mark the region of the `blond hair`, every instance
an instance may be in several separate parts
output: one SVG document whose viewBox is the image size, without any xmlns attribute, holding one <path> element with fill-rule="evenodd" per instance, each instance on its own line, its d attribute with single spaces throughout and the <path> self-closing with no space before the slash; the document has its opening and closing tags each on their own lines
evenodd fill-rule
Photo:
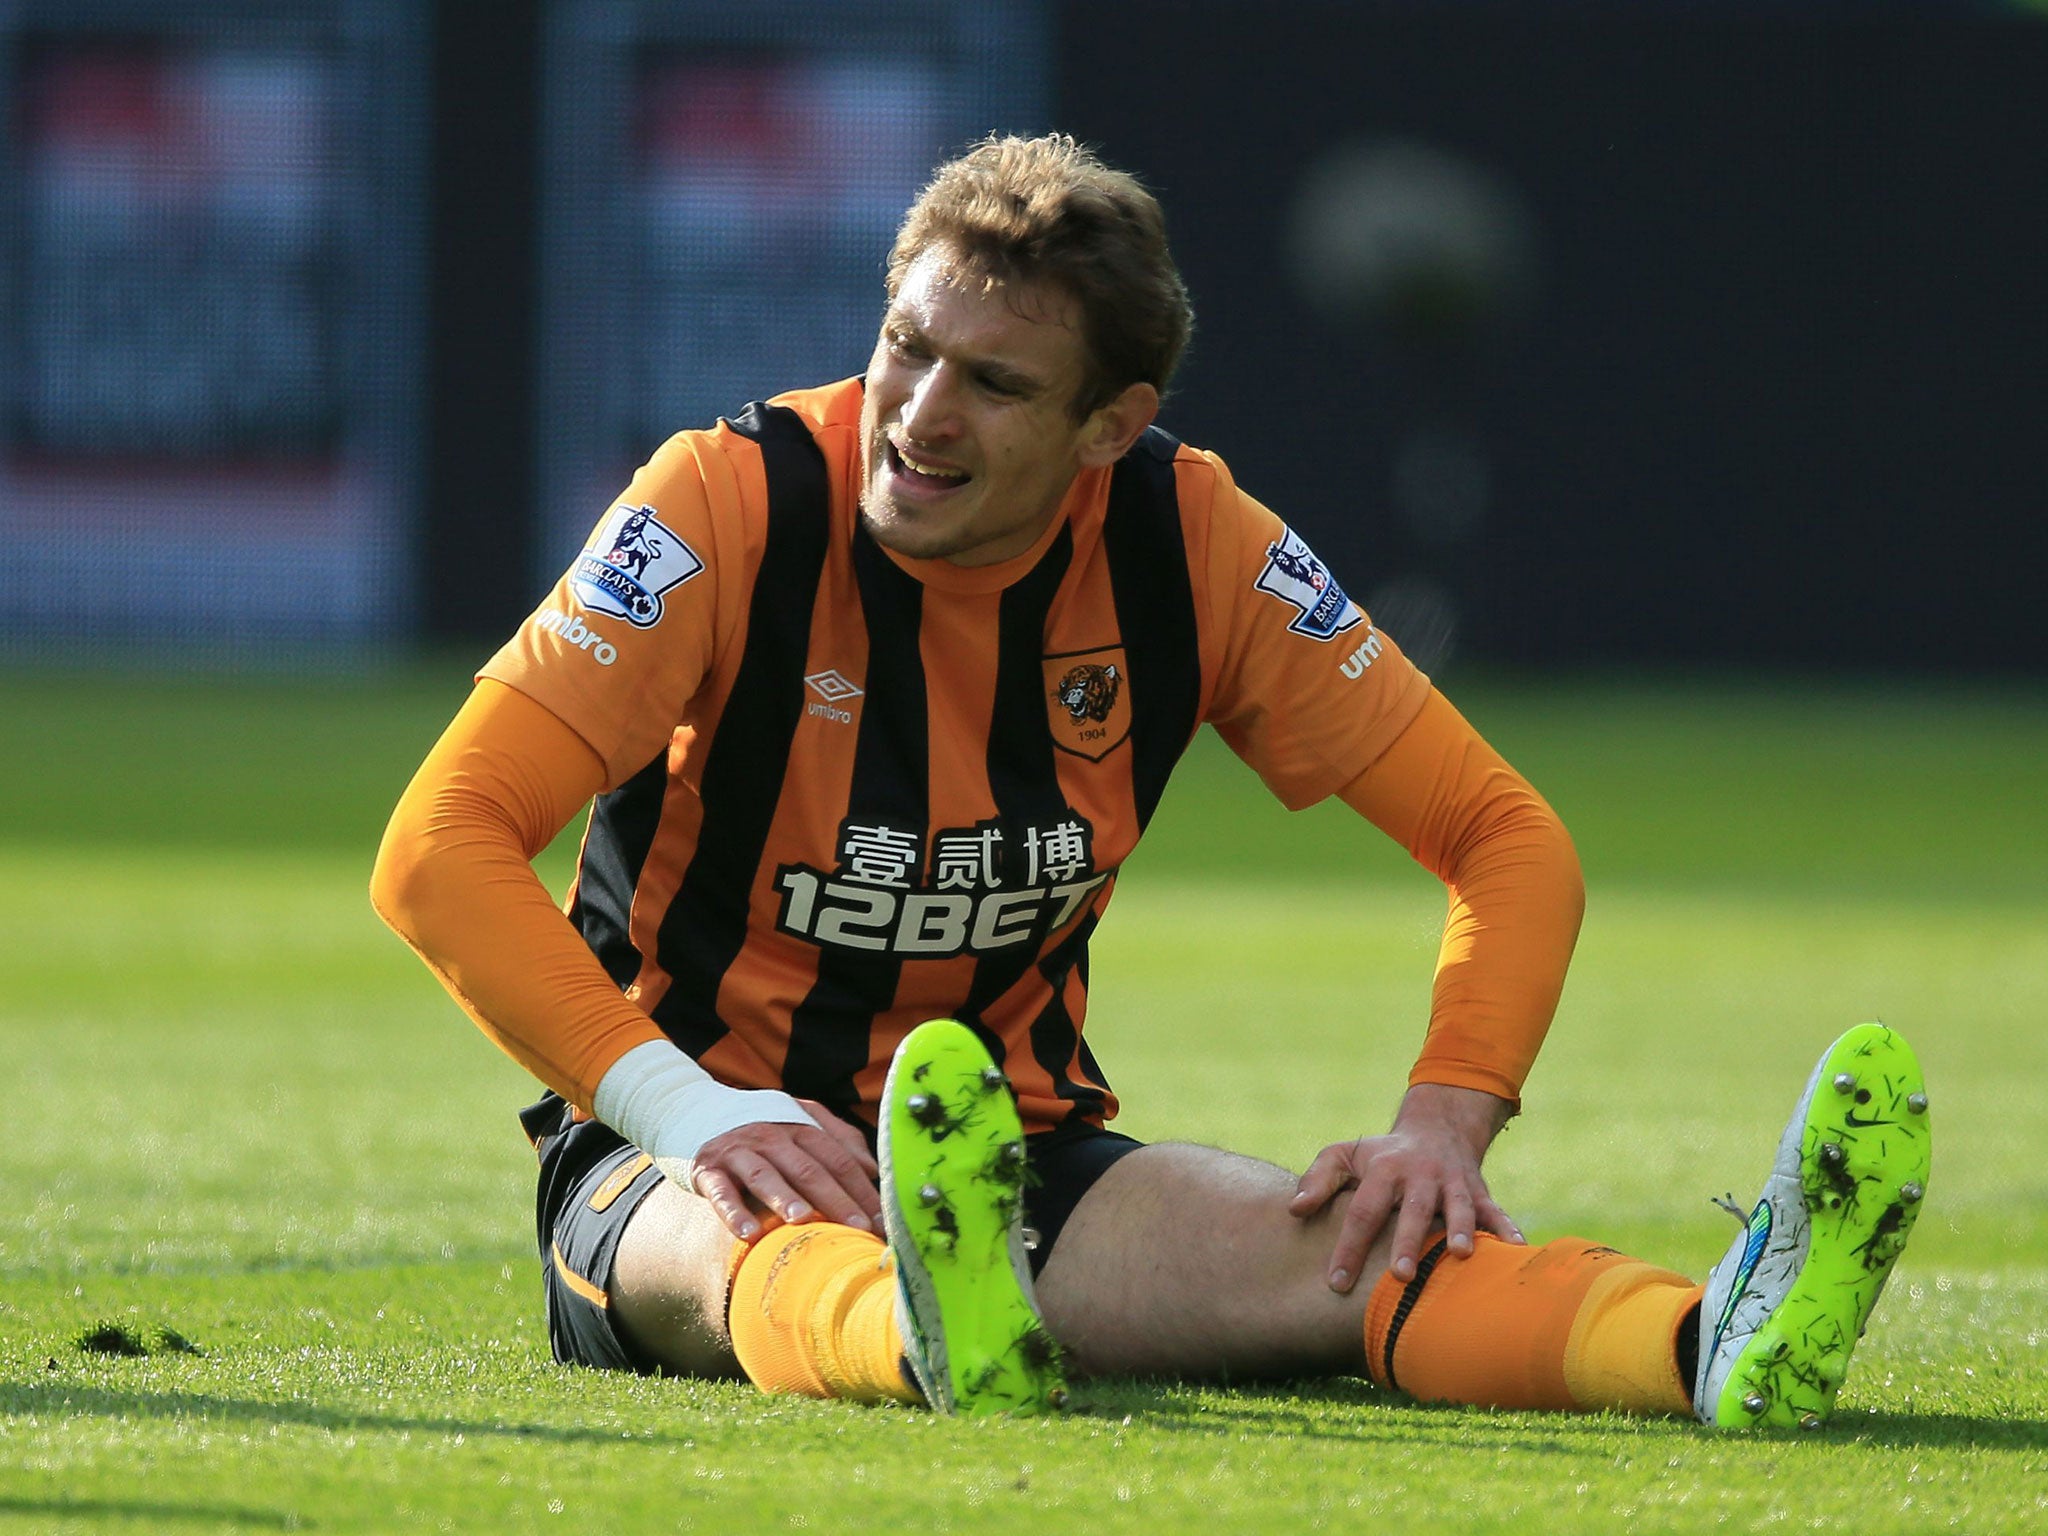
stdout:
<svg viewBox="0 0 2048 1536">
<path fill-rule="evenodd" d="M 1170 253 L 1161 206 L 1134 177 L 1106 165 L 1089 149 L 1063 133 L 1031 139 L 992 136 L 940 169 L 906 214 L 889 258 L 886 289 L 893 301 L 910 266 L 929 249 L 942 248 L 988 284 L 1046 284 L 1078 302 L 1089 361 L 1082 387 L 1071 408 L 1076 421 L 1084 419 L 1134 383 L 1145 382 L 1164 392 L 1187 344 L 1193 317 L 1186 290 Z"/>
</svg>

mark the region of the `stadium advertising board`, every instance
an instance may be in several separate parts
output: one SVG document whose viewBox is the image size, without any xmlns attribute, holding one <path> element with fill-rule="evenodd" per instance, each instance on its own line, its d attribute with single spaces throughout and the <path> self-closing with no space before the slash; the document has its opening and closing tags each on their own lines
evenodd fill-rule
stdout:
<svg viewBox="0 0 2048 1536">
<path fill-rule="evenodd" d="M 414 465 L 419 156 L 424 84 L 417 8 L 358 0 L 281 7 L 69 0 L 0 8 L 0 380 L 0 648 L 53 657 L 113 646 L 240 654 L 386 638 L 403 625 L 398 596 Z"/>
</svg>

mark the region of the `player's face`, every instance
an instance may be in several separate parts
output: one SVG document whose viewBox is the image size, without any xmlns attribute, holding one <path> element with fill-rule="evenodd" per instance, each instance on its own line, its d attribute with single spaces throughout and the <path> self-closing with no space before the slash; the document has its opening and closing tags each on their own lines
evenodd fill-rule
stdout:
<svg viewBox="0 0 2048 1536">
<path fill-rule="evenodd" d="M 1109 405 L 1077 423 L 1068 409 L 1083 385 L 1086 358 L 1079 305 L 1065 294 L 1035 286 L 985 288 L 980 278 L 959 272 L 945 250 L 932 250 L 911 264 L 887 313 L 867 373 L 862 422 L 864 521 L 875 540 L 902 554 L 972 566 L 992 564 L 1026 551 L 1046 527 L 1080 469 L 1115 462 L 1157 411 L 1156 391 L 1134 384 Z"/>
</svg>

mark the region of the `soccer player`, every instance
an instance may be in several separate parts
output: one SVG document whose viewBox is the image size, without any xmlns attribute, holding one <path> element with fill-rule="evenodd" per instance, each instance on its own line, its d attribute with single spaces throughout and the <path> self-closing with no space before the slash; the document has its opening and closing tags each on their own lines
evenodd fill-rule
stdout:
<svg viewBox="0 0 2048 1536">
<path fill-rule="evenodd" d="M 1698 1414 L 1712 1423 L 1819 1421 L 1917 1209 L 1927 1168 L 1927 1101 L 1909 1049 L 1891 1031 L 1864 1025 L 1830 1048 L 1793 1117 L 1765 1194 L 1708 1287 L 1578 1238 L 1528 1246 L 1480 1172 L 1549 1025 L 1582 914 L 1581 872 L 1557 817 L 1367 617 L 1300 537 L 1234 483 L 1223 462 L 1153 425 L 1192 319 L 1154 199 L 1066 137 L 991 140 L 943 168 L 909 211 L 888 262 L 884 318 L 864 377 L 784 395 L 660 447 L 529 622 L 499 651 L 399 802 L 377 860 L 372 899 L 481 1027 L 550 1090 L 522 1119 L 539 1157 L 538 1236 L 554 1354 L 593 1367 L 747 1377 L 768 1391 L 926 1402 L 940 1410 L 1042 1409 L 1063 1397 L 1065 1373 L 1146 1372 L 1197 1378 L 1356 1373 L 1430 1400 Z M 1139 1143 L 1108 1128 L 1117 1104 L 1084 1039 L 1089 941 L 1177 758 L 1206 720 L 1290 808 L 1337 795 L 1446 881 L 1450 904 L 1424 1043 L 1389 1131 L 1336 1140 L 1301 1174 L 1208 1146 Z M 529 861 L 594 797 L 567 912 L 552 904 Z"/>
</svg>

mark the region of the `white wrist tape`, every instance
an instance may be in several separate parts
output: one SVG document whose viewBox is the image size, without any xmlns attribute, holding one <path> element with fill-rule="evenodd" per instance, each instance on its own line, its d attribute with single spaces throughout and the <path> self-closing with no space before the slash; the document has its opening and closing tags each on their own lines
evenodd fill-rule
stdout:
<svg viewBox="0 0 2048 1536">
<path fill-rule="evenodd" d="M 591 1106 L 598 1118 L 659 1162 L 691 1161 L 705 1142 L 726 1131 L 752 1123 L 817 1124 L 787 1093 L 770 1090 L 740 1090 L 717 1082 L 683 1051 L 667 1041 L 648 1041 L 626 1052 L 599 1080 Z"/>
</svg>

